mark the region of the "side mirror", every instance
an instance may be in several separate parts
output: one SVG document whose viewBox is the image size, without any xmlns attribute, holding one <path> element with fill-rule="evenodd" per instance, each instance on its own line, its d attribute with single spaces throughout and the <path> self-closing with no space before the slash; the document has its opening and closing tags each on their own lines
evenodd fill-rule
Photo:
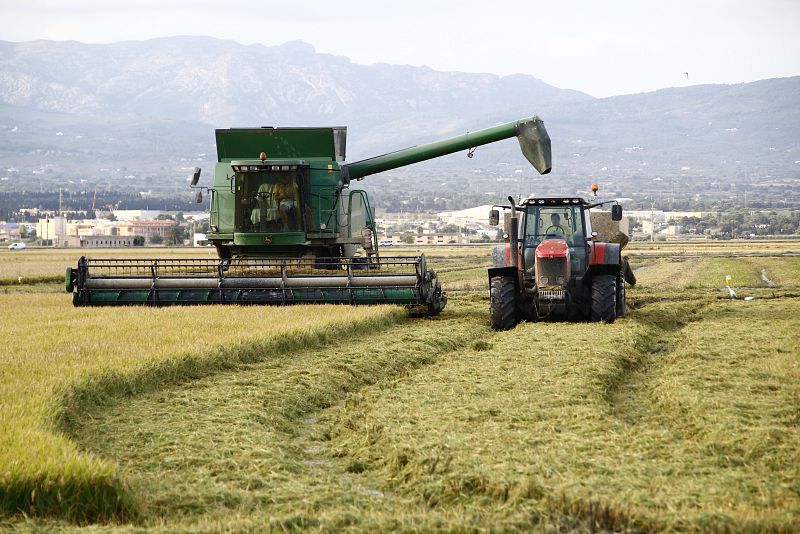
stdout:
<svg viewBox="0 0 800 534">
<path fill-rule="evenodd" d="M 493 226 L 497 226 L 499 223 L 499 211 L 494 209 L 493 208 L 490 212 L 489 217 L 489 225 Z"/>
<path fill-rule="evenodd" d="M 195 197 L 196 203 L 202 203 L 203 200 L 202 191 L 198 191 Z"/>
<path fill-rule="evenodd" d="M 197 167 L 195 167 L 192 176 L 191 183 L 191 187 L 192 187 L 196 186 L 199 180 L 201 172 L 201 168 Z"/>
<path fill-rule="evenodd" d="M 614 204 L 611 209 L 611 217 L 613 221 L 621 221 L 622 217 L 623 210 L 621 205 L 617 204 Z"/>
</svg>

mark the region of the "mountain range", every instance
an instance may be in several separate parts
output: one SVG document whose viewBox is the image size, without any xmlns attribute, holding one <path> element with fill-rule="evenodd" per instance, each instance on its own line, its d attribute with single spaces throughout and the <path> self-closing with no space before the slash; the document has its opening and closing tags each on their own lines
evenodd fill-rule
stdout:
<svg viewBox="0 0 800 534">
<path fill-rule="evenodd" d="M 50 41 L 0 42 L 0 191 L 41 190 L 56 188 L 184 192 L 186 170 L 194 165 L 209 166 L 215 157 L 213 130 L 218 127 L 348 125 L 348 157 L 350 161 L 532 115 L 542 116 L 553 140 L 554 172 L 544 179 L 526 167 L 513 141 L 480 148 L 473 159 L 450 157 L 400 170 L 370 181 L 386 194 L 426 197 L 449 193 L 436 188 L 459 188 L 479 196 L 506 182 L 518 192 L 579 191 L 592 181 L 600 181 L 618 195 L 657 200 L 665 195 L 725 195 L 747 187 L 794 202 L 800 200 L 800 76 L 732 85 L 704 85 L 598 99 L 578 91 L 554 87 L 533 76 L 443 72 L 424 67 L 381 64 L 359 65 L 344 57 L 320 53 L 307 43 L 296 41 L 277 46 L 249 45 L 205 37 L 177 37 L 99 45 Z"/>
</svg>

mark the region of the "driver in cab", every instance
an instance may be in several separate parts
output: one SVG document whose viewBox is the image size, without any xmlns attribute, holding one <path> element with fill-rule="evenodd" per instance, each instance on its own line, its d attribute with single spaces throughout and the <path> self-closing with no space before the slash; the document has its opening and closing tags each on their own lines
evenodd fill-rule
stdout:
<svg viewBox="0 0 800 534">
<path fill-rule="evenodd" d="M 572 236 L 572 232 L 570 228 L 566 225 L 561 225 L 560 217 L 556 212 L 551 215 L 551 225 L 546 229 L 545 234 L 556 234 L 562 236 L 566 239 Z"/>
<path fill-rule="evenodd" d="M 270 191 L 272 198 L 277 205 L 280 219 L 284 230 L 293 229 L 298 225 L 297 217 L 300 207 L 300 193 L 297 183 L 288 175 L 284 174 L 279 182 L 271 186 Z"/>
</svg>

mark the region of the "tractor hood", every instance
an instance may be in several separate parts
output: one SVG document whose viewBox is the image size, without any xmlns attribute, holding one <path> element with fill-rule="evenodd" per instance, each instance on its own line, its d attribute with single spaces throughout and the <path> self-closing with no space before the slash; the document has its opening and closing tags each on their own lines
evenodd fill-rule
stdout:
<svg viewBox="0 0 800 534">
<path fill-rule="evenodd" d="M 548 239 L 539 244 L 536 250 L 536 258 L 547 259 L 562 258 L 568 256 L 569 246 L 563 239 Z"/>
</svg>

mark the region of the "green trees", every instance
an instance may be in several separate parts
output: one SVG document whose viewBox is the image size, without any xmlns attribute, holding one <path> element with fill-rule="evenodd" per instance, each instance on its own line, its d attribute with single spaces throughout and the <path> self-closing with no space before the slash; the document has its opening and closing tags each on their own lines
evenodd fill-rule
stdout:
<svg viewBox="0 0 800 534">
<path fill-rule="evenodd" d="M 164 242 L 168 246 L 176 246 L 183 245 L 183 241 L 187 238 L 187 233 L 184 227 L 180 226 L 179 224 L 175 224 L 168 228 Z"/>
<path fill-rule="evenodd" d="M 702 218 L 692 217 L 686 217 L 680 220 L 679 224 L 687 231 L 692 230 L 699 235 L 707 235 L 720 238 L 737 238 L 751 236 L 765 236 L 769 235 L 782 236 L 797 235 L 800 231 L 800 212 L 787 210 L 775 211 L 757 210 L 748 210 L 744 208 L 739 208 L 706 215 Z"/>
</svg>

